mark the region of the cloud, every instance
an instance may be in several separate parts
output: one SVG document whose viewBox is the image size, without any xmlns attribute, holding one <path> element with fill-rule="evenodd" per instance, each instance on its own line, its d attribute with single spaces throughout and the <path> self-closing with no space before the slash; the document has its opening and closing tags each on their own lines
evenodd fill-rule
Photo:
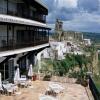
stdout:
<svg viewBox="0 0 100 100">
<path fill-rule="evenodd" d="M 47 5 L 49 9 L 49 14 L 47 18 L 48 23 L 54 28 L 54 24 L 57 18 L 62 20 L 64 23 L 64 29 L 67 30 L 87 31 L 100 32 L 100 5 L 100 0 L 43 0 Z"/>
<path fill-rule="evenodd" d="M 74 30 L 72 31 L 76 30 L 74 31 L 80 31 L 93 32 L 100 32 L 100 28 L 99 30 L 100 26 L 100 16 L 98 15 L 86 13 L 82 13 L 84 14 L 79 14 L 75 16 L 73 20 L 65 21 L 64 24 L 64 30 Z"/>
<path fill-rule="evenodd" d="M 64 7 L 67 8 L 76 8 L 77 6 L 77 1 L 79 0 L 55 0 L 55 4 L 57 4 L 57 7 L 60 8 Z"/>
<path fill-rule="evenodd" d="M 99 0 L 78 0 L 78 8 L 79 8 L 86 11 L 91 12 L 98 11 L 99 9 L 99 4 L 100 6 L 99 2 L 100 2 Z"/>
</svg>

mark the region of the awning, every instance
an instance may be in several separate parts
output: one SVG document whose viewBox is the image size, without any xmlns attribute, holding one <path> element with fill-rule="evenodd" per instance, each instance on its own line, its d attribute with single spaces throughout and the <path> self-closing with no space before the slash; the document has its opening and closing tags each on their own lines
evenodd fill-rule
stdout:
<svg viewBox="0 0 100 100">
<path fill-rule="evenodd" d="M 0 63 L 4 61 L 6 58 L 7 57 L 0 57 Z"/>
<path fill-rule="evenodd" d="M 0 65 L 5 63 L 6 62 L 10 59 L 16 56 L 17 55 L 10 55 L 6 57 L 5 55 L 5 57 L 3 56 L 0 57 Z"/>
<path fill-rule="evenodd" d="M 0 14 L 0 22 L 11 23 L 19 24 L 26 25 L 34 26 L 46 28 L 50 29 L 51 28 L 46 25 L 48 24 L 41 23 L 36 21 L 23 18 L 15 17 L 13 16 Z"/>
<path fill-rule="evenodd" d="M 27 52 L 36 50 L 46 47 L 50 46 L 49 45 L 49 43 L 45 43 L 47 44 L 37 45 L 38 46 L 24 48 L 12 50 L 0 52 L 0 57 L 7 56 L 14 55 Z"/>
<path fill-rule="evenodd" d="M 38 4 L 39 2 L 39 4 L 47 9 L 48 9 L 46 5 L 41 1 L 43 0 L 35 0 Z"/>
</svg>

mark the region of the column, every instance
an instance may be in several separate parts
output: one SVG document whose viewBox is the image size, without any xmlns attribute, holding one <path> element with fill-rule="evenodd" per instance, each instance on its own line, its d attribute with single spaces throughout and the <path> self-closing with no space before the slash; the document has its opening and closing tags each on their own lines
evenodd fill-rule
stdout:
<svg viewBox="0 0 100 100">
<path fill-rule="evenodd" d="M 7 46 L 9 46 L 9 42 L 8 44 L 9 40 L 9 25 L 7 23 Z M 8 49 L 8 48 L 7 47 L 7 49 Z"/>
<path fill-rule="evenodd" d="M 41 38 L 43 42 L 43 27 L 42 29 L 42 34 L 41 32 L 42 36 L 41 34 L 42 37 Z"/>
<path fill-rule="evenodd" d="M 41 52 L 37 54 L 37 58 L 38 66 L 38 72 L 39 78 L 40 80 L 40 76 L 41 64 L 41 53 L 43 52 Z"/>
<path fill-rule="evenodd" d="M 26 58 L 26 67 L 27 71 L 29 67 L 29 61 L 27 56 Z"/>
<path fill-rule="evenodd" d="M 13 24 L 12 29 L 12 41 L 13 39 L 12 44 L 13 49 L 17 48 L 16 47 L 15 42 L 14 32 L 14 28 L 15 26 Z"/>
<path fill-rule="evenodd" d="M 5 62 L 4 64 L 4 81 L 5 79 Z"/>
<path fill-rule="evenodd" d="M 49 40 L 49 29 L 48 32 L 48 36 L 47 34 L 48 38 L 48 42 Z"/>
</svg>

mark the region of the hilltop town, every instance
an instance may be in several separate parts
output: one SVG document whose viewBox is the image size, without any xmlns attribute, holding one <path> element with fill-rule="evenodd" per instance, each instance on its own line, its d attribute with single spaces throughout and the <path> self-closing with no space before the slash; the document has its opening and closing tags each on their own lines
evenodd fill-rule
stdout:
<svg viewBox="0 0 100 100">
<path fill-rule="evenodd" d="M 58 19 L 56 20 L 55 24 L 55 28 L 52 34 L 50 34 L 52 29 L 47 23 L 47 16 L 51 18 L 53 23 L 55 19 L 61 17 L 58 15 L 65 16 L 69 13 L 61 14 L 53 15 L 54 19 L 53 20 L 51 16 L 48 9 L 47 5 L 42 2 L 50 1 L 50 5 L 49 3 L 48 6 L 56 8 L 58 12 L 67 9 L 67 3 L 75 3 L 68 7 L 68 10 L 72 5 L 72 8 L 67 12 L 74 10 L 76 11 L 77 6 L 80 0 L 50 0 L 21 0 L 0 0 L 0 100 L 8 100 L 6 99 L 13 100 L 100 100 L 100 66 L 99 68 L 100 60 L 100 51 L 98 51 L 99 43 L 95 45 L 92 39 L 84 36 L 83 32 L 69 31 L 66 29 L 64 29 L 63 21 Z M 82 9 L 76 14 L 75 12 L 75 16 L 81 18 Z M 57 8 L 53 1 L 60 6 Z M 85 12 L 85 16 L 87 15 L 89 16 L 88 12 Z M 78 21 L 73 19 L 70 21 Z M 99 18 L 96 16 L 97 20 Z M 62 7 L 66 6 L 65 8 Z"/>
</svg>

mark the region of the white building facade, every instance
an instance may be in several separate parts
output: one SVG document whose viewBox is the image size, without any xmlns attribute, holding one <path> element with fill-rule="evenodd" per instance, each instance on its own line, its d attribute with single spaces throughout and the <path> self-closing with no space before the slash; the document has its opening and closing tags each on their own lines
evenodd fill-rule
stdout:
<svg viewBox="0 0 100 100">
<path fill-rule="evenodd" d="M 21 73 L 22 74 L 26 73 L 28 69 L 30 64 L 32 64 L 34 67 L 35 62 L 35 59 L 38 53 L 45 48 L 49 46 L 49 34 L 50 28 L 47 26 L 46 21 L 46 17 L 48 14 L 48 10 L 41 0 L 0 0 L 0 71 L 2 74 L 2 78 L 3 80 L 8 79 L 13 79 L 15 68 L 16 70 L 16 66 L 19 66 Z"/>
</svg>

